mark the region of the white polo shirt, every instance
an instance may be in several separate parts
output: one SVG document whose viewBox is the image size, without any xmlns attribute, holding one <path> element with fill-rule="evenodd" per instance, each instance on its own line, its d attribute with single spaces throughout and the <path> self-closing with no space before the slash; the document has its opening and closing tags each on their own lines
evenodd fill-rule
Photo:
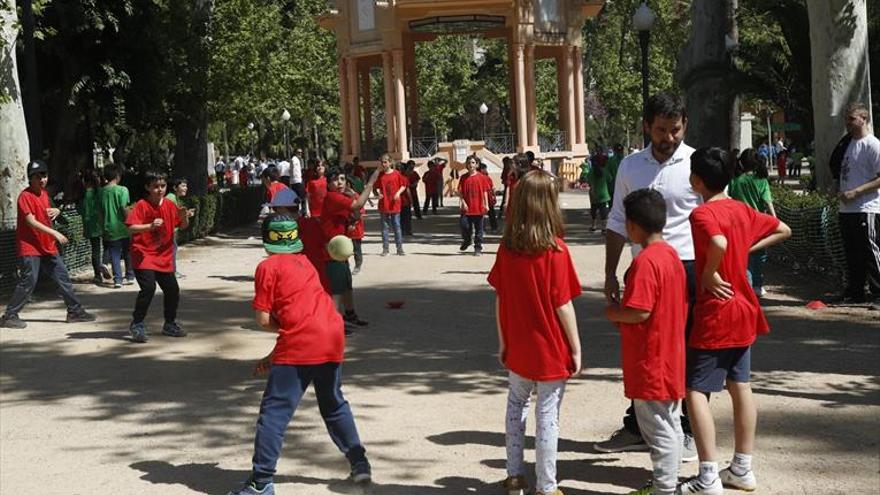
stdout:
<svg viewBox="0 0 880 495">
<path fill-rule="evenodd" d="M 869 135 L 860 139 L 852 139 L 846 151 L 841 165 L 840 184 L 840 191 L 848 191 L 880 177 L 880 140 L 870 133 Z M 875 190 L 859 196 L 852 201 L 842 202 L 839 211 L 843 213 L 871 213 L 880 214 L 880 190 Z"/>
<path fill-rule="evenodd" d="M 663 233 L 663 239 L 676 250 L 680 259 L 684 261 L 694 260 L 694 251 L 689 216 L 692 210 L 702 203 L 702 197 L 691 188 L 689 179 L 690 175 L 690 156 L 696 150 L 682 142 L 671 157 L 663 163 L 659 163 L 652 154 L 651 146 L 625 157 L 620 164 L 616 178 L 612 205 L 607 224 L 607 228 L 627 238 L 623 200 L 630 192 L 646 188 L 659 191 L 665 199 L 667 220 Z M 632 244 L 633 257 L 640 251 L 640 246 Z"/>
<path fill-rule="evenodd" d="M 298 156 L 294 155 L 291 160 L 290 169 L 291 184 L 295 184 L 302 183 L 303 181 L 302 166 L 302 162 Z"/>
</svg>

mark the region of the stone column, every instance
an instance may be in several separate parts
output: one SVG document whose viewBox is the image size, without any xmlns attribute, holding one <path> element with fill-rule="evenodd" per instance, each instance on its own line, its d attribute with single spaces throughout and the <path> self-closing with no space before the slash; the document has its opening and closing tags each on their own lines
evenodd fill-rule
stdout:
<svg viewBox="0 0 880 495">
<path fill-rule="evenodd" d="M 525 54 L 525 86 L 526 94 L 527 130 L 528 136 L 527 147 L 538 148 L 537 117 L 536 91 L 535 70 L 534 44 L 527 44 Z"/>
<path fill-rule="evenodd" d="M 516 122 L 517 152 L 524 152 L 528 146 L 527 131 L 525 73 L 524 52 L 524 48 L 522 44 L 514 44 L 514 89 L 516 96 Z"/>
<path fill-rule="evenodd" d="M 396 113 L 393 89 L 393 76 L 391 60 L 391 54 L 387 51 L 382 53 L 384 94 L 385 104 L 386 132 L 386 152 L 391 153 L 396 151 Z"/>
<path fill-rule="evenodd" d="M 346 156 L 351 155 L 350 130 L 349 104 L 347 86 L 348 82 L 347 71 L 347 63 L 345 57 L 339 57 L 338 61 L 339 79 L 339 97 L 341 113 L 341 123 L 340 127 L 342 142 L 342 146 L 341 155 Z"/>
<path fill-rule="evenodd" d="M 364 134 L 366 150 L 368 155 L 363 158 L 372 158 L 373 142 L 372 113 L 372 107 L 370 85 L 370 68 L 365 66 L 359 74 L 361 79 L 361 91 L 364 120 Z"/>
<path fill-rule="evenodd" d="M 584 100 L 585 98 L 584 89 L 582 48 L 576 45 L 573 50 L 574 78 L 574 90 L 575 103 L 574 107 L 575 115 L 575 139 L 572 141 L 577 144 L 585 144 L 585 121 Z"/>
<path fill-rule="evenodd" d="M 405 45 L 405 63 L 404 65 L 406 73 L 407 92 L 408 114 L 410 121 L 410 125 L 409 129 L 410 135 L 415 136 L 419 135 L 420 130 L 418 112 L 418 90 L 416 66 L 415 55 L 415 43 L 409 40 Z"/>
<path fill-rule="evenodd" d="M 360 120 L 359 97 L 357 75 L 357 59 L 353 57 L 347 58 L 347 77 L 348 83 L 347 87 L 348 95 L 349 115 L 350 151 L 353 156 L 360 156 L 361 151 L 360 147 L 361 143 Z"/>
<path fill-rule="evenodd" d="M 394 50 L 392 54 L 393 56 L 393 87 L 395 95 L 396 115 L 396 122 L 397 152 L 400 160 L 406 160 L 409 156 L 407 142 L 405 80 L 403 54 L 403 50 Z"/>
<path fill-rule="evenodd" d="M 567 149 L 573 150 L 576 142 L 575 105 L 575 95 L 573 61 L 573 48 L 570 44 L 563 47 L 563 57 L 562 57 L 564 68 L 563 74 L 564 82 L 564 90 L 560 89 L 560 93 L 564 93 L 564 98 L 563 102 L 566 110 L 565 119 L 562 123 L 562 129 L 565 133 L 565 137 Z"/>
<path fill-rule="evenodd" d="M 740 115 L 740 129 L 739 150 L 741 151 L 753 147 L 752 132 L 752 123 L 755 118 L 755 116 L 747 112 Z"/>
</svg>

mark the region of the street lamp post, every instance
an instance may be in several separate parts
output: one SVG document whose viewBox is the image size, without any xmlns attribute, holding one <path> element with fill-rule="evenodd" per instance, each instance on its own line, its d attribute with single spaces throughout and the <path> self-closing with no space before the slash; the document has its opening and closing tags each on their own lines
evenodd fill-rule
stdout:
<svg viewBox="0 0 880 495">
<path fill-rule="evenodd" d="M 488 107 L 485 103 L 481 103 L 479 110 L 482 115 L 483 121 L 483 129 L 482 131 L 483 139 L 485 142 L 486 134 L 486 116 L 488 111 Z"/>
<path fill-rule="evenodd" d="M 291 117 L 291 115 L 287 109 L 284 110 L 281 116 L 283 121 L 284 131 L 284 136 L 285 154 L 284 159 L 287 160 L 290 158 L 289 142 L 288 131 L 288 123 Z"/>
<path fill-rule="evenodd" d="M 654 13 L 644 1 L 637 9 L 633 16 L 633 26 L 638 32 L 641 51 L 642 91 L 643 115 L 647 104 L 649 88 L 648 57 L 648 53 L 650 37 L 650 31 L 652 30 L 656 17 Z M 644 135 L 644 144 L 646 147 L 649 143 L 649 137 L 646 132 Z"/>
<path fill-rule="evenodd" d="M 247 125 L 250 142 L 250 153 L 252 158 L 254 155 L 254 140 L 252 132 L 254 128 L 254 123 L 250 121 Z"/>
</svg>

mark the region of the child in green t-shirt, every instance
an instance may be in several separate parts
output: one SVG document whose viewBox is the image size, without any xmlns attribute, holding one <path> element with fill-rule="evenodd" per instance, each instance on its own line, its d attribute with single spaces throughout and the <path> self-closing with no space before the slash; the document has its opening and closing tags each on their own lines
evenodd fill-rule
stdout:
<svg viewBox="0 0 880 495">
<path fill-rule="evenodd" d="M 590 187 L 590 213 L 592 221 L 591 231 L 597 231 L 597 220 L 600 227 L 604 234 L 606 226 L 611 198 L 609 187 L 609 177 L 608 170 L 603 160 L 594 160 L 587 176 L 587 181 Z"/>
<path fill-rule="evenodd" d="M 754 149 L 750 148 L 743 151 L 739 157 L 742 173 L 733 179 L 728 186 L 728 195 L 732 198 L 745 203 L 757 211 L 776 216 L 768 178 L 768 173 L 763 160 Z M 768 258 L 767 250 L 761 250 L 749 255 L 748 272 L 749 279 L 756 294 L 761 297 L 766 294 L 764 286 L 763 266 Z"/>
<path fill-rule="evenodd" d="M 130 253 L 130 235 L 124 222 L 129 209 L 130 197 L 128 188 L 119 184 L 122 174 L 121 169 L 115 165 L 108 165 L 104 170 L 104 177 L 106 184 L 101 191 L 101 200 L 103 239 L 109 251 L 113 272 L 113 288 L 121 288 L 123 284 L 129 285 L 133 283 L 135 279 Z M 123 258 L 125 262 L 125 272 L 123 276 L 121 265 Z"/>
<path fill-rule="evenodd" d="M 164 197 L 171 201 L 174 205 L 179 207 L 183 205 L 182 200 L 188 193 L 188 183 L 186 178 L 176 178 L 171 181 L 171 185 L 170 192 Z M 177 278 L 184 278 L 185 276 L 178 269 L 177 259 L 178 243 L 178 229 L 176 226 L 174 230 L 173 247 L 173 252 L 175 272 Z M 196 210 L 192 209 L 188 209 L 187 212 L 188 218 L 192 218 Z"/>
<path fill-rule="evenodd" d="M 77 210 L 82 219 L 84 237 L 90 241 L 91 249 L 91 260 L 94 273 L 93 283 L 102 284 L 102 274 L 106 269 L 102 262 L 102 244 L 101 183 L 100 173 L 94 169 L 90 169 L 83 172 L 82 180 L 83 190 L 82 196 L 77 204 Z"/>
</svg>

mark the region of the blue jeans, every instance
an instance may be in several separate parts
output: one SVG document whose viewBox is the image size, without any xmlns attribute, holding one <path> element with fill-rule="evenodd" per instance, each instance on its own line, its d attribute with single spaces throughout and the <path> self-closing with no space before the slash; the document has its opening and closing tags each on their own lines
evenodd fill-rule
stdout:
<svg viewBox="0 0 880 495">
<path fill-rule="evenodd" d="M 470 244 L 473 238 L 474 248 L 478 251 L 482 251 L 483 231 L 483 223 L 484 217 L 481 215 L 474 216 L 460 215 L 460 227 L 463 244 Z"/>
<path fill-rule="evenodd" d="M 389 232 L 393 226 L 395 237 L 395 243 L 398 250 L 402 250 L 402 233 L 400 219 L 400 213 L 381 213 L 383 251 L 387 252 L 389 248 Z"/>
<path fill-rule="evenodd" d="M 768 258 L 767 250 L 762 250 L 749 255 L 748 270 L 748 278 L 750 283 L 756 294 L 760 296 L 761 288 L 762 290 L 764 284 L 763 265 L 767 262 Z"/>
<path fill-rule="evenodd" d="M 125 272 L 124 277 L 132 281 L 135 277 L 130 254 L 130 238 L 122 238 L 124 239 L 112 240 L 106 242 L 110 253 L 113 272 L 114 283 L 118 284 L 122 284 L 123 275 L 121 265 L 124 258 L 125 266 Z"/>
<path fill-rule="evenodd" d="M 253 459 L 253 480 L 262 483 L 272 482 L 281 448 L 285 430 L 308 386 L 313 383 L 320 412 L 333 442 L 352 464 L 366 460 L 365 450 L 361 443 L 349 404 L 343 396 L 341 389 L 341 363 L 325 363 L 318 365 L 274 365 L 271 369 L 262 400 L 256 430 L 255 447 Z"/>
<path fill-rule="evenodd" d="M 54 279 L 58 287 L 58 291 L 68 308 L 68 313 L 76 313 L 82 311 L 82 307 L 74 293 L 74 289 L 62 257 L 58 254 L 41 256 L 25 256 L 20 258 L 20 277 L 5 312 L 7 316 L 17 315 L 26 304 L 37 284 L 41 267 Z"/>
</svg>

